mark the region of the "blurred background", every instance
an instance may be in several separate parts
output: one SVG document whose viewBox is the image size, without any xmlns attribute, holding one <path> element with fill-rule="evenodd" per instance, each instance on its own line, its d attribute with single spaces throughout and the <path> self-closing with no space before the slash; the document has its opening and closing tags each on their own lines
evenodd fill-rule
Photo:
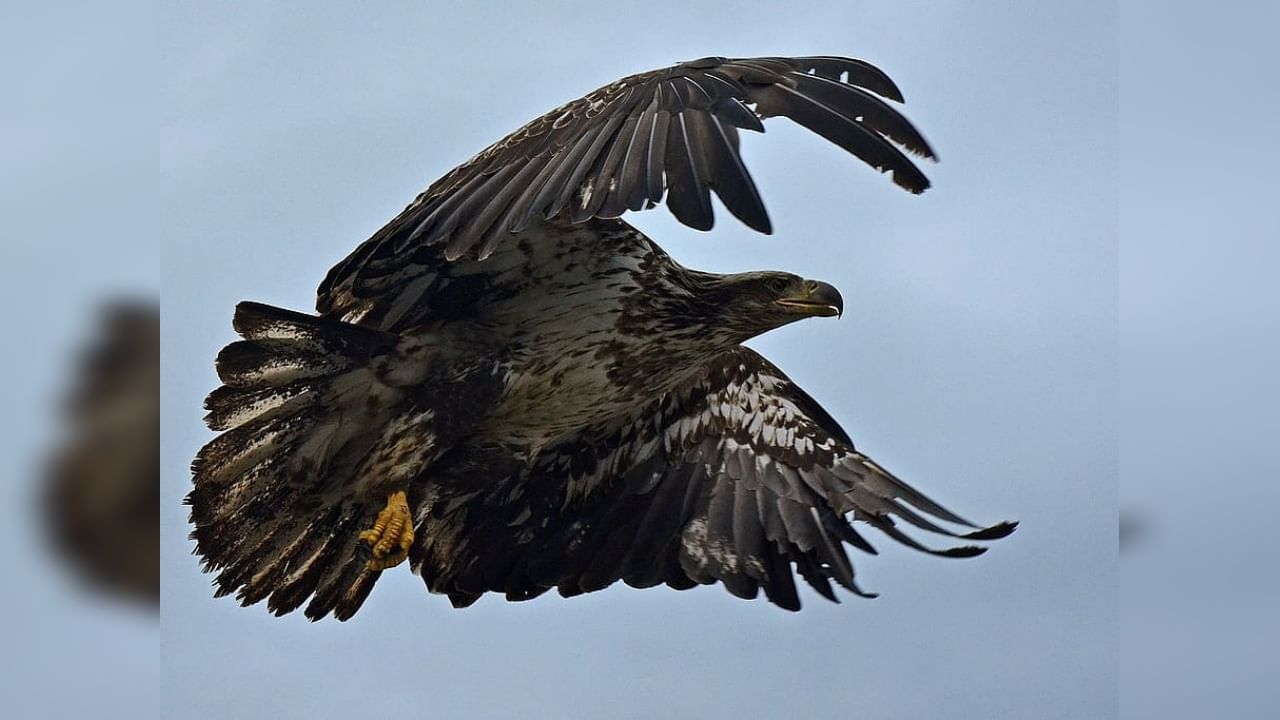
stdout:
<svg viewBox="0 0 1280 720">
<path fill-rule="evenodd" d="M 653 4 L 619 7 L 550 2 L 527 8 L 401 3 L 361 6 L 63 4 L 0 9 L 1 169 L 9 392 L 0 419 L 11 447 L 3 486 L 5 673 L 0 690 L 12 712 L 38 717 L 317 717 L 387 711 L 433 716 L 698 717 L 862 714 L 868 717 L 1263 717 L 1274 704 L 1276 562 L 1262 524 L 1275 505 L 1276 219 L 1267 202 L 1275 186 L 1273 9 L 1252 3 L 1126 3 L 916 2 Z M 384 578 L 354 622 L 313 624 L 214 599 L 186 540 L 187 463 L 209 434 L 199 420 L 216 350 L 231 339 L 230 310 L 242 298 L 309 310 L 322 273 L 444 171 L 547 108 L 629 73 L 703 55 L 842 53 L 875 61 L 904 88 L 908 112 L 941 154 L 930 193 L 914 199 L 819 140 L 777 121 L 743 145 L 778 232 L 756 237 L 726 217 L 710 236 L 680 228 L 660 210 L 631 218 L 686 265 L 720 271 L 770 267 L 821 277 L 841 287 L 850 310 L 840 322 L 805 322 L 753 342 L 824 403 L 870 455 L 974 520 L 1020 519 L 1021 530 L 975 562 L 946 562 L 882 544 L 881 556 L 854 558 L 876 600 L 829 605 L 810 593 L 800 615 L 733 599 L 721 590 L 629 590 L 511 605 L 490 599 L 457 613 L 406 572 Z M 144 572 L 106 583 L 90 559 L 149 537 L 128 501 L 157 472 L 114 472 L 106 501 L 76 491 L 57 502 L 61 462 L 102 424 L 76 401 L 96 388 L 91 358 L 119 338 L 119 307 L 153 308 L 164 289 L 159 467 L 161 622 Z M 123 523 L 77 550 L 54 509 L 88 498 L 117 512 L 72 515 L 84 528 L 103 518 Z M 122 394 L 143 428 L 151 397 L 140 389 Z M 1127 542 L 1117 557 L 1121 508 Z"/>
<path fill-rule="evenodd" d="M 80 352 L 73 369 L 75 386 L 65 402 L 63 414 L 64 436 L 55 452 L 49 458 L 41 483 L 40 513 L 50 545 L 64 563 L 73 567 L 88 589 L 109 597 L 121 597 L 148 604 L 158 613 L 159 591 L 157 498 L 159 439 L 159 307 L 155 301 L 114 299 L 100 308 L 97 335 L 90 346 Z"/>
<path fill-rule="evenodd" d="M 0 13 L 0 215 L 2 222 L 0 299 L 6 312 L 3 346 L 4 400 L 0 414 L 6 453 L 0 492 L 0 563 L 6 578 L 0 606 L 5 631 L 0 653 L 5 669 L 0 685 L 6 715 L 21 717 L 159 717 L 158 517 L 159 301 L 163 218 L 157 190 L 160 186 L 159 111 L 165 101 L 157 91 L 155 53 L 144 38 L 156 36 L 156 26 L 146 8 L 5 4 Z"/>
</svg>

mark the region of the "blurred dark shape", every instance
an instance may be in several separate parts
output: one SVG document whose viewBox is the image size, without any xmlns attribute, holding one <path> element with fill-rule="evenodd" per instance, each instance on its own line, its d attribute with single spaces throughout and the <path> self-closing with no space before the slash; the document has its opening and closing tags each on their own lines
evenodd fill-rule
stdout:
<svg viewBox="0 0 1280 720">
<path fill-rule="evenodd" d="M 1121 510 L 1119 520 L 1119 546 L 1121 553 L 1130 550 L 1135 542 L 1139 543 L 1147 536 L 1148 527 L 1144 518 L 1130 510 Z"/>
<path fill-rule="evenodd" d="M 42 498 L 47 530 L 59 556 L 67 560 L 87 586 L 97 591 L 159 606 L 159 313 L 157 305 L 140 301 L 115 301 L 101 311 L 98 337 L 78 363 L 75 389 L 66 408 L 67 434 L 51 461 Z"/>
</svg>

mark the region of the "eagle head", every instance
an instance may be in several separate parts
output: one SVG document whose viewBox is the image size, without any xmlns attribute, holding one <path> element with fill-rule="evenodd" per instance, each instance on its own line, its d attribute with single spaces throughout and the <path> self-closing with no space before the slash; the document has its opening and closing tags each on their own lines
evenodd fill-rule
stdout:
<svg viewBox="0 0 1280 720">
<path fill-rule="evenodd" d="M 767 271 L 732 274 L 721 276 L 713 289 L 704 297 L 713 304 L 713 310 L 725 326 L 748 338 L 804 318 L 838 316 L 843 312 L 843 300 L 838 290 L 830 284 L 784 272 Z"/>
</svg>

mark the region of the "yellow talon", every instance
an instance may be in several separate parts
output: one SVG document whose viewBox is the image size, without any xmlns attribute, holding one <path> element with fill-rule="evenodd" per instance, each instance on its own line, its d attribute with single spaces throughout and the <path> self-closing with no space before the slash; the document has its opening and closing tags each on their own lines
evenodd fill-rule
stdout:
<svg viewBox="0 0 1280 720">
<path fill-rule="evenodd" d="M 372 528 L 360 533 L 359 539 L 368 545 L 373 557 L 365 563 L 368 569 L 376 571 L 387 569 L 398 565 L 406 559 L 414 538 L 413 525 L 405 491 L 395 491 L 389 495 L 385 506 L 379 513 Z"/>
</svg>

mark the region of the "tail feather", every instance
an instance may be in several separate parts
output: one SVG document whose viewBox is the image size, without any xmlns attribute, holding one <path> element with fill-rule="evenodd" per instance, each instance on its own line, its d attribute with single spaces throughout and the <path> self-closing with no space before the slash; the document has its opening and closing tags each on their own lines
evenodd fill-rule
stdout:
<svg viewBox="0 0 1280 720">
<path fill-rule="evenodd" d="M 251 420 L 264 417 L 271 413 L 292 413 L 312 406 L 328 386 L 328 382 L 313 380 L 303 380 L 278 386 L 269 386 L 254 390 L 224 385 L 216 389 L 206 398 L 205 408 L 208 412 L 204 418 L 209 428 L 220 431 L 233 429 Z"/>
<path fill-rule="evenodd" d="M 217 370 L 223 384 L 206 398 L 207 425 L 223 433 L 202 447 L 193 463 L 194 487 L 186 499 L 195 529 L 191 535 L 206 570 L 217 572 L 215 595 L 233 594 L 244 606 L 267 600 L 269 609 L 279 615 L 291 611 L 313 598 L 305 613 L 313 620 L 332 614 L 342 620 L 352 616 L 371 590 L 379 573 L 367 570 L 358 550 L 358 530 L 372 523 L 378 511 L 356 496 L 355 467 L 376 439 L 367 436 L 379 423 L 353 421 L 354 404 L 374 394 L 376 379 L 369 366 L 373 359 L 395 348 L 396 336 L 332 320 L 248 302 L 237 305 L 233 326 L 245 339 L 230 344 L 218 355 Z"/>
<path fill-rule="evenodd" d="M 332 567 L 337 554 L 344 544 L 343 540 L 359 530 L 353 521 L 355 514 L 351 508 L 336 508 L 321 522 L 322 526 L 331 528 L 330 532 L 309 534 L 307 543 L 291 561 L 288 573 L 280 581 L 274 593 L 270 594 L 269 609 L 275 614 L 282 615 L 297 609 L 319 585 L 320 577 L 327 568 Z"/>
<path fill-rule="evenodd" d="M 220 380 L 227 385 L 239 388 L 250 388 L 282 385 L 296 380 L 331 376 L 353 368 L 355 359 L 336 354 L 330 354 L 327 348 L 311 344 L 304 340 L 267 339 L 263 340 L 244 340 L 228 344 L 217 356 L 216 367 Z"/>
<path fill-rule="evenodd" d="M 389 351 L 395 344 L 395 336 L 385 332 L 333 319 L 285 309 L 250 301 L 238 303 L 233 320 L 233 329 L 247 340 L 293 340 L 306 341 L 331 348 L 339 354 L 353 354 L 367 357 L 375 351 Z"/>
<path fill-rule="evenodd" d="M 278 465 L 282 454 L 315 426 L 315 416 L 308 413 L 290 414 L 268 411 L 267 413 L 226 431 L 200 449 L 191 467 L 210 489 L 227 488 L 251 478 L 254 471 L 265 468 L 274 472 L 273 465 Z"/>
<path fill-rule="evenodd" d="M 320 577 L 314 590 L 314 596 L 304 611 L 306 617 L 315 621 L 331 613 L 339 620 L 349 619 L 355 613 L 366 598 L 378 576 L 378 572 L 367 570 L 363 562 L 349 563 L 333 563 L 329 570 Z"/>
</svg>

